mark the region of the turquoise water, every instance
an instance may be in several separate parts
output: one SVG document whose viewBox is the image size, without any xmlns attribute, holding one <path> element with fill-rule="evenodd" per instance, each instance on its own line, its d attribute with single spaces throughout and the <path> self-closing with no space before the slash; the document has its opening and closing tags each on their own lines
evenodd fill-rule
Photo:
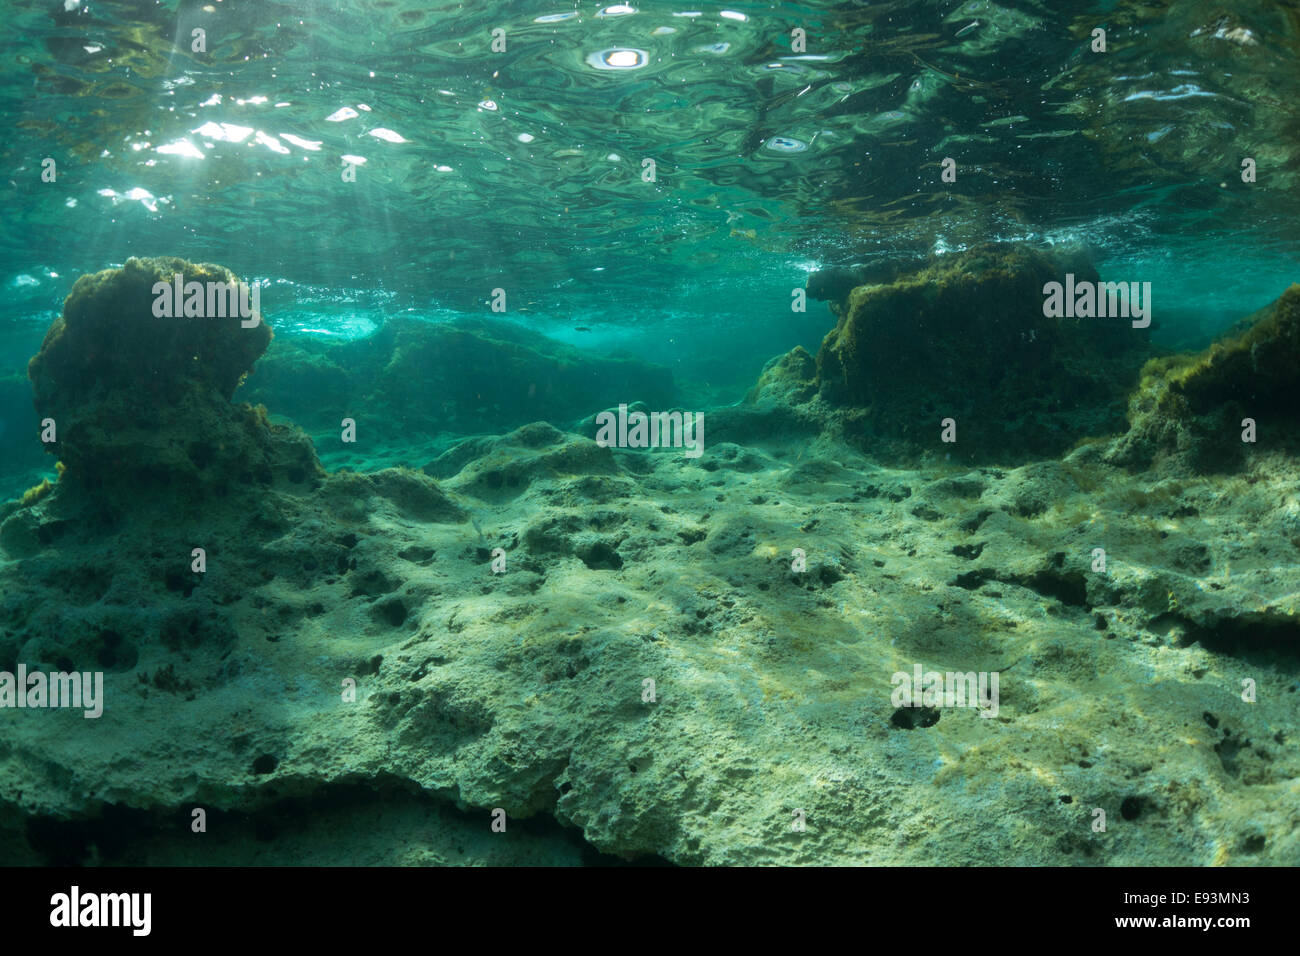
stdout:
<svg viewBox="0 0 1300 956">
<path fill-rule="evenodd" d="M 1243 317 L 1271 304 L 1300 276 L 1300 2 L 1276 2 L 994 2 L 576 3 L 553 0 L 465 4 L 367 0 L 290 3 L 247 0 L 5 0 L 0 50 L 4 134 L 0 148 L 0 501 L 57 474 L 40 444 L 27 367 L 77 278 L 148 256 L 218 264 L 259 287 L 281 374 L 315 349 L 369 342 L 410 321 L 457 328 L 467 321 L 500 321 L 568 354 L 666 367 L 682 407 L 715 410 L 741 403 L 770 359 L 801 345 L 813 355 L 838 318 L 826 301 L 792 311 L 792 295 L 824 269 L 940 261 L 991 241 L 1087 255 L 1102 278 L 1152 283 L 1155 349 L 1200 349 Z M 499 435 L 532 419 L 493 417 L 493 396 L 459 400 L 455 415 L 386 430 L 377 446 L 340 447 L 330 383 L 261 378 L 256 369 L 241 397 L 266 402 L 276 422 L 300 421 L 328 468 L 422 467 L 441 481 L 458 473 L 440 457 L 464 438 Z M 538 414 L 560 429 L 636 395 L 601 392 L 602 404 Z M 472 382 L 410 381 L 412 393 L 456 392 Z M 816 496 L 793 524 L 811 528 Z M 588 568 L 605 566 L 601 551 L 581 553 Z M 352 395 L 354 415 L 366 411 L 365 388 Z M 1096 28 L 1106 31 L 1106 51 L 1092 50 Z M 382 413 L 403 405 L 390 389 Z"/>
</svg>

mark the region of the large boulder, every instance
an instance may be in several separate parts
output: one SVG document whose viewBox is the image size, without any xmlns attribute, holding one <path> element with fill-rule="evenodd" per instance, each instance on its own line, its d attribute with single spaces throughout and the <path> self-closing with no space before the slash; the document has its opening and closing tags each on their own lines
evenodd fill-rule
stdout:
<svg viewBox="0 0 1300 956">
<path fill-rule="evenodd" d="M 186 282 L 237 284 L 237 278 L 223 267 L 171 258 L 131 259 L 120 269 L 106 270 L 78 279 L 28 368 L 38 417 L 53 420 L 56 440 L 45 447 L 63 464 L 63 479 L 120 503 L 198 487 L 222 495 L 237 485 L 268 485 L 279 475 L 296 484 L 318 476 L 321 469 L 308 439 L 297 429 L 269 424 L 264 409 L 231 402 L 233 393 L 273 338 L 265 321 L 242 321 L 236 313 L 223 317 L 172 317 L 155 315 L 155 283 L 171 284 L 176 273 Z"/>
<path fill-rule="evenodd" d="M 965 463 L 1012 462 L 1058 455 L 1085 436 L 1114 433 L 1123 430 L 1125 399 L 1150 351 L 1146 332 L 1123 318 L 1060 318 L 1044 315 L 1045 286 L 1073 274 L 1077 282 L 1099 282 L 1097 271 L 1079 256 L 1054 256 L 1028 246 L 997 244 L 932 258 L 919 269 L 853 288 L 833 309 L 838 316 L 837 327 L 826 336 L 816 357 L 815 391 L 849 438 L 882 460 L 909 462 L 940 454 Z M 808 384 L 806 362 L 792 359 L 768 368 L 758 390 L 769 395 L 784 387 L 797 400 Z M 941 443 L 941 421 L 950 418 L 956 422 L 956 444 Z M 783 386 L 775 380 L 786 374 L 794 377 Z"/>
</svg>

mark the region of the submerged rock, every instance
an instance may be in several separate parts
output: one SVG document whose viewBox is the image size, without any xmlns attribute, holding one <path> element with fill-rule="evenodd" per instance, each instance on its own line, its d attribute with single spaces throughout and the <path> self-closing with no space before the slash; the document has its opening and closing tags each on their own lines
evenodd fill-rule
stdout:
<svg viewBox="0 0 1300 956">
<path fill-rule="evenodd" d="M 268 485 L 279 478 L 298 483 L 322 471 L 309 441 L 298 429 L 269 423 L 264 409 L 230 402 L 234 391 L 270 342 L 273 334 L 264 320 L 248 326 L 237 314 L 221 317 L 176 317 L 155 315 L 155 283 L 171 285 L 177 273 L 187 282 L 232 284 L 239 282 L 230 271 L 212 264 L 197 265 L 177 258 L 129 259 L 122 269 L 111 269 L 78 279 L 28 368 L 38 417 L 54 421 L 56 441 L 45 446 L 65 466 L 62 479 L 122 508 L 140 501 L 155 505 L 174 497 L 197 499 L 208 493 L 223 496 L 239 486 Z"/>
<path fill-rule="evenodd" d="M 1098 281 L 1097 272 L 1085 263 L 1056 260 L 1029 246 L 998 245 L 933 259 L 925 268 L 887 284 L 858 287 L 847 298 L 836 328 L 825 338 L 817 357 L 819 393 L 832 404 L 852 408 L 847 434 L 884 459 L 907 459 L 925 451 L 945 453 L 962 462 L 1013 461 L 1059 454 L 1085 435 L 1112 433 L 1123 428 L 1124 399 L 1149 351 L 1145 332 L 1120 319 L 1069 319 L 1044 316 L 1044 286 L 1072 273 L 1081 281 Z M 956 444 L 940 443 L 941 420 L 950 418 L 956 423 Z"/>
<path fill-rule="evenodd" d="M 1255 444 L 1242 439 L 1253 420 L 1260 448 L 1296 450 L 1300 403 L 1300 284 L 1292 285 L 1273 305 L 1242 322 L 1223 339 L 1199 353 L 1178 355 L 1152 360 L 1143 368 L 1141 382 L 1129 401 L 1130 430 L 1112 444 L 1106 459 L 1132 467 L 1151 465 L 1156 459 L 1168 459 L 1168 465 L 1202 471 L 1227 470 L 1238 466 Z"/>
<path fill-rule="evenodd" d="M 753 410 L 779 408 L 806 421 L 812 420 L 883 461 L 905 464 L 941 457 L 960 463 L 1009 463 L 1059 455 L 1084 436 L 1112 434 L 1124 429 L 1124 401 L 1151 349 L 1145 331 L 1124 318 L 1057 318 L 1044 314 L 1045 286 L 1073 274 L 1078 283 L 1098 282 L 1097 272 L 1079 253 L 1053 256 L 1027 246 L 994 243 L 956 254 L 933 256 L 920 268 L 905 272 L 896 263 L 871 274 L 849 270 L 809 282 L 827 297 L 838 320 L 813 359 L 801 348 L 768 363 L 745 403 Z M 955 425 L 956 443 L 942 442 L 943 422 L 951 418 Z M 865 279 L 836 301 L 841 290 L 832 284 Z"/>
<path fill-rule="evenodd" d="M 1207 472 L 1239 468 L 1253 447 L 1296 453 L 1300 402 L 1300 285 L 1293 285 L 1271 306 L 1241 321 L 1219 341 L 1200 353 L 1153 357 L 1144 331 L 1123 318 L 1052 318 L 1043 315 L 1044 286 L 1073 272 L 1077 284 L 1098 281 L 1097 273 L 1083 261 L 1057 260 L 1027 247 L 991 246 L 934 260 L 926 268 L 890 282 L 856 287 L 831 309 L 840 317 L 814 360 L 800 347 L 768 363 L 745 402 L 751 416 L 774 407 L 851 441 L 880 461 L 910 462 L 940 453 L 956 462 L 1013 464 L 1027 459 L 1056 457 L 1075 445 L 1118 435 L 1103 449 L 1106 462 L 1128 467 Z M 940 420 L 955 421 L 957 442 L 940 444 Z"/>
<path fill-rule="evenodd" d="M 375 792 L 326 818 L 304 812 L 300 826 L 259 843 L 258 863 L 291 862 L 356 852 L 353 833 L 375 829 L 389 837 L 365 852 L 372 862 L 481 862 L 528 846 L 526 816 L 556 820 L 603 853 L 687 864 L 1293 864 L 1300 860 L 1295 705 L 1298 560 L 1292 467 L 1251 475 L 1154 482 L 1103 462 L 1091 445 L 1064 459 L 1005 469 L 887 470 L 827 435 L 764 453 L 720 442 L 699 461 L 606 448 L 542 424 L 469 442 L 429 467 L 446 481 L 411 472 L 330 475 L 315 494 L 272 494 L 280 503 L 242 524 L 200 513 L 179 527 L 143 512 L 119 537 L 132 551 L 102 563 L 102 536 L 70 527 L 53 547 L 0 567 L 0 656 L 104 670 L 107 705 L 102 719 L 24 711 L 0 758 L 0 833 L 21 861 L 81 862 L 27 818 L 85 827 L 107 811 L 154 814 L 135 839 L 101 847 L 106 862 L 167 862 L 183 851 L 211 863 L 245 859 L 246 840 L 217 827 L 199 849 L 186 840 L 192 807 L 270 823 L 285 799 L 328 801 L 347 785 Z M 940 672 L 999 672 L 1002 692 L 996 716 L 965 706 L 906 711 L 892 701 L 894 675 L 920 666 Z M 197 576 L 178 558 L 187 539 L 210 543 L 208 573 Z M 387 810 L 401 793 L 427 800 L 424 825 Z M 441 851 L 443 825 L 481 837 Z M 509 844 L 488 828 L 496 807 L 509 817 Z M 1258 703 L 1240 700 L 1242 677 L 1259 682 Z M 1093 832 L 1094 807 L 1108 812 L 1108 833 Z M 792 829 L 794 810 L 806 813 L 806 831 Z"/>
</svg>

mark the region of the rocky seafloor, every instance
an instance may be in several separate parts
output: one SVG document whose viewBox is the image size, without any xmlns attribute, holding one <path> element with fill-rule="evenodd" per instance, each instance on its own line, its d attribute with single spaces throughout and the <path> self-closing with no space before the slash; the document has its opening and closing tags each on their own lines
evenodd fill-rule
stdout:
<svg viewBox="0 0 1300 956">
<path fill-rule="evenodd" d="M 799 349 L 772 361 L 744 403 L 706 411 L 705 454 L 599 446 L 592 416 L 619 401 L 674 402 L 673 384 L 655 368 L 602 367 L 518 333 L 408 326 L 350 353 L 271 340 L 266 329 L 150 318 L 146 290 L 159 275 L 230 278 L 218 267 L 145 259 L 79 281 L 30 369 L 37 416 L 57 421 L 60 478 L 0 507 L 0 669 L 104 670 L 107 703 L 100 719 L 54 710 L 0 710 L 0 860 L 10 863 L 559 864 L 630 861 L 684 864 L 1233 865 L 1300 864 L 1300 461 L 1297 457 L 1300 285 L 1200 355 L 1162 355 L 1143 342 L 1041 316 L 1041 299 L 1006 317 L 1007 294 L 1055 266 L 1038 253 L 991 249 L 890 282 L 846 289 L 819 355 Z M 924 670 L 1000 673 L 999 710 L 896 708 L 891 674 Z M 499 393 L 462 395 L 433 381 L 474 364 L 504 370 Z M 324 469 L 320 460 L 401 461 L 398 415 L 411 433 L 405 467 Z M 444 423 L 469 420 L 489 407 L 493 427 L 465 441 L 446 441 Z M 950 348 L 962 313 L 993 345 Z M 912 355 L 887 336 L 900 315 L 911 316 Z M 357 445 L 344 447 L 332 422 L 343 414 L 357 421 Z M 940 420 L 952 405 L 958 441 L 941 443 Z M 278 415 L 319 413 L 310 435 Z M 1258 441 L 1242 442 L 1242 418 L 1256 421 Z"/>
</svg>

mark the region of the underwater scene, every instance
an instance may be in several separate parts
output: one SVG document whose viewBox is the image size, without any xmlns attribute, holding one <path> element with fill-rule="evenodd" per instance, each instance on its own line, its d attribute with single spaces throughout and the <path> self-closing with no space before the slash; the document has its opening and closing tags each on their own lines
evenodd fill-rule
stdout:
<svg viewBox="0 0 1300 956">
<path fill-rule="evenodd" d="M 0 276 L 0 866 L 1292 866 L 1300 863 L 1300 1 L 1296 0 L 942 0 L 747 2 L 557 0 L 3 0 Z"/>
</svg>

